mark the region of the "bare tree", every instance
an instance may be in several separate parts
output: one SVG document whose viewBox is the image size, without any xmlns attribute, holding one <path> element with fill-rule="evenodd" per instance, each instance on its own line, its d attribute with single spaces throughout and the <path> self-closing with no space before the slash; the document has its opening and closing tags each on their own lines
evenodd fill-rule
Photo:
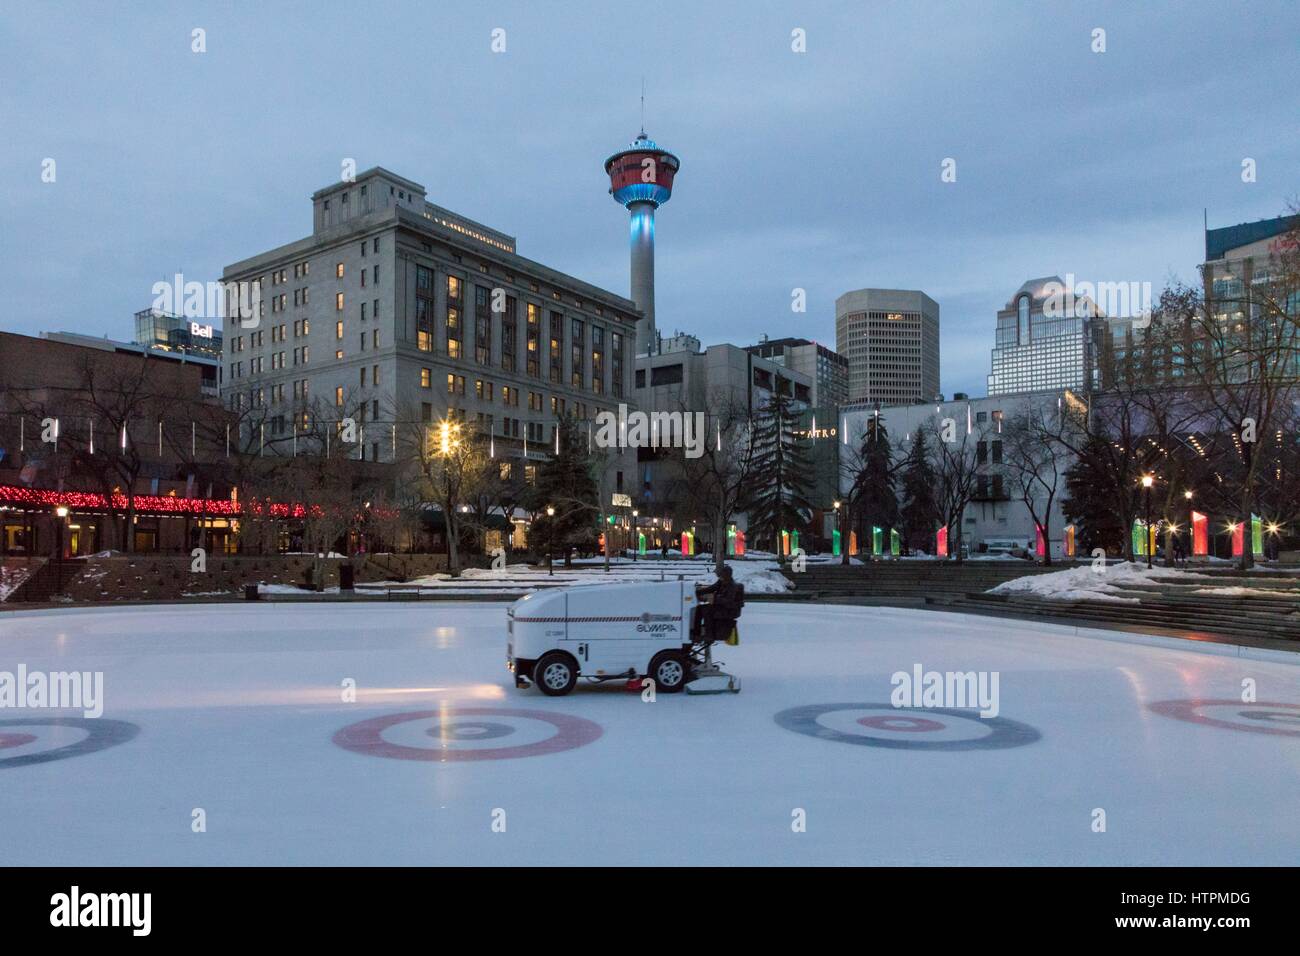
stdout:
<svg viewBox="0 0 1300 956">
<path fill-rule="evenodd" d="M 1063 450 L 1055 438 L 1055 420 L 1060 414 L 1053 401 L 1032 401 L 1005 423 L 1002 435 L 1005 474 L 1013 494 L 1024 503 L 1044 541 L 1043 564 L 1051 565 L 1051 541 L 1050 528 L 1052 509 L 1063 481 L 1062 471 L 1057 466 Z"/>
<path fill-rule="evenodd" d="M 977 491 L 980 466 L 978 458 L 978 436 L 971 430 L 962 427 L 952 419 L 925 422 L 917 430 L 926 429 L 936 481 L 935 500 L 940 516 L 949 535 L 949 553 L 959 564 L 964 560 L 962 552 L 964 512 Z"/>
<path fill-rule="evenodd" d="M 405 421 L 396 424 L 399 466 L 404 466 L 416 482 L 416 492 L 421 500 L 437 502 L 442 512 L 447 540 L 449 574 L 459 576 L 461 569 L 459 541 L 463 519 L 462 506 L 467 507 L 489 480 L 495 461 L 489 457 L 486 436 L 479 435 L 462 422 L 450 419 L 426 423 L 406 414 Z"/>
<path fill-rule="evenodd" d="M 719 389 L 708 403 L 712 413 L 706 417 L 705 441 L 702 454 L 694 459 L 681 454 L 677 458 L 677 475 L 682 498 L 693 514 L 701 515 L 710 527 L 713 543 L 715 570 L 725 562 L 727 526 L 740 509 L 753 472 L 755 457 L 752 425 L 747 407 Z M 683 407 L 683 414 L 691 413 Z"/>
</svg>

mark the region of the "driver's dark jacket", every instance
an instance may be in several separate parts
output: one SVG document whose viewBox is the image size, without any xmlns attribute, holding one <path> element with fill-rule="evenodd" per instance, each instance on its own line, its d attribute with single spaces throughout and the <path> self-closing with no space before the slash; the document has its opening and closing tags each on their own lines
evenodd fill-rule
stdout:
<svg viewBox="0 0 1300 956">
<path fill-rule="evenodd" d="M 714 584 L 698 588 L 700 594 L 713 594 L 713 606 L 717 612 L 733 618 L 738 616 L 742 606 L 743 596 L 743 586 L 735 581 L 719 578 Z"/>
</svg>

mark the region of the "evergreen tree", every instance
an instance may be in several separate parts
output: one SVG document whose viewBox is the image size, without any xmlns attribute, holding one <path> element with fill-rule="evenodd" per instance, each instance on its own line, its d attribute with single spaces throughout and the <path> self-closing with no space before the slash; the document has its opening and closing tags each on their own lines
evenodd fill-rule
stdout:
<svg viewBox="0 0 1300 956">
<path fill-rule="evenodd" d="M 1114 483 L 1110 471 L 1105 465 L 1108 460 L 1105 447 L 1107 440 L 1099 434 L 1089 437 L 1076 461 L 1065 473 L 1066 494 L 1061 503 L 1062 512 L 1066 520 L 1075 524 L 1077 547 L 1080 553 L 1090 553 L 1097 548 L 1102 548 L 1109 554 L 1125 554 L 1127 544 L 1127 533 L 1115 503 Z"/>
<path fill-rule="evenodd" d="M 941 521 L 934 495 L 936 477 L 926 440 L 926 430 L 921 428 L 914 434 L 908 456 L 904 463 L 902 477 L 902 497 L 901 520 L 907 547 L 912 550 L 933 551 L 935 533 Z"/>
<path fill-rule="evenodd" d="M 859 525 L 859 541 L 869 543 L 873 527 L 882 528 L 882 548 L 889 550 L 890 532 L 899 522 L 899 505 L 894 486 L 895 466 L 887 428 L 877 415 L 868 420 L 858 455 L 861 465 L 855 478 L 853 497 L 855 515 Z"/>
<path fill-rule="evenodd" d="M 530 533 L 530 544 L 535 551 L 544 551 L 549 548 L 564 555 L 566 565 L 570 563 L 573 546 L 593 546 L 598 533 L 596 526 L 600 511 L 596 461 L 588 451 L 585 434 L 576 418 L 566 415 L 556 421 L 558 440 L 552 447 L 552 457 L 538 465 L 536 481 L 527 497 L 530 508 L 536 515 Z M 554 516 L 546 514 L 548 507 L 554 509 Z"/>
<path fill-rule="evenodd" d="M 795 416 L 791 410 L 789 397 L 776 391 L 760 410 L 753 429 L 753 465 L 751 483 L 744 502 L 751 528 L 758 530 L 773 551 L 781 555 L 780 534 L 782 530 L 804 532 L 808 529 L 812 508 L 808 500 L 812 470 L 811 462 L 794 434 Z"/>
</svg>

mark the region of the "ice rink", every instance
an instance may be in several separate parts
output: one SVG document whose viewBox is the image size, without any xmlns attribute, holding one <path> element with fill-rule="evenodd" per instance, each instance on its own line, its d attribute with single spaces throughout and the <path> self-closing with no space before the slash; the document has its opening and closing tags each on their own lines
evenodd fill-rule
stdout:
<svg viewBox="0 0 1300 956">
<path fill-rule="evenodd" d="M 1063 626 L 900 609 L 749 604 L 741 621 L 742 644 L 719 655 L 744 682 L 740 695 L 661 695 L 651 704 L 617 684 L 580 688 L 564 699 L 516 689 L 505 667 L 505 604 L 230 604 L 0 614 L 0 672 L 103 672 L 104 713 L 97 721 L 69 711 L 0 708 L 0 854 L 6 865 L 197 864 L 1288 864 L 1300 857 L 1300 667 L 1283 661 L 1187 650 Z M 891 674 L 922 670 L 998 673 L 999 716 L 890 709 Z M 356 682 L 356 701 L 344 702 L 348 681 Z"/>
</svg>

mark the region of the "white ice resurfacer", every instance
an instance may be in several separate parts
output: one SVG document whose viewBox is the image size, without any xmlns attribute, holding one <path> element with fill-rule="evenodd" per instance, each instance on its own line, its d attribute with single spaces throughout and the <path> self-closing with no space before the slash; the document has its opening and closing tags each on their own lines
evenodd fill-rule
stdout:
<svg viewBox="0 0 1300 956">
<path fill-rule="evenodd" d="M 711 640 L 704 632 L 700 604 L 692 583 L 677 581 L 585 585 L 535 592 L 514 603 L 508 613 L 507 667 L 515 674 L 516 687 L 525 688 L 532 683 L 549 696 L 569 694 L 581 676 L 593 681 L 654 679 L 656 691 L 699 693 L 740 692 L 739 679 L 722 671 L 712 660 Z"/>
</svg>

